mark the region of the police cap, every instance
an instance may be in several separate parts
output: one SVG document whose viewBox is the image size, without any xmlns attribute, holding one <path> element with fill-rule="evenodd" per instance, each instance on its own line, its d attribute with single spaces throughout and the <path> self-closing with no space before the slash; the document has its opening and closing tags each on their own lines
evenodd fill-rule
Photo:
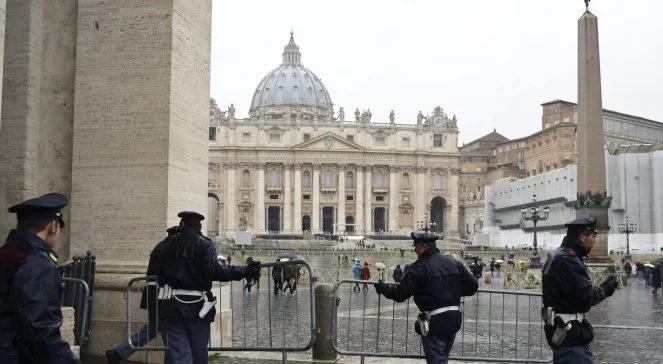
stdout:
<svg viewBox="0 0 663 364">
<path fill-rule="evenodd" d="M 201 221 L 205 219 L 203 215 L 196 212 L 190 211 L 183 211 L 177 214 L 177 216 L 183 219 L 201 220 L 199 221 Z"/>
<path fill-rule="evenodd" d="M 64 220 L 62 218 L 62 214 L 60 210 L 68 204 L 68 200 L 64 195 L 57 193 L 50 193 L 42 196 L 24 201 L 9 208 L 8 212 L 17 214 L 17 219 L 32 218 L 49 218 L 58 219 L 61 227 L 65 226 Z"/>
<path fill-rule="evenodd" d="M 589 231 L 595 234 L 598 234 L 598 231 L 596 230 L 597 220 L 595 217 L 588 217 L 584 218 L 579 218 L 571 221 L 566 224 L 565 225 L 569 231 L 576 231 L 580 232 L 585 231 Z"/>
<path fill-rule="evenodd" d="M 413 247 L 417 244 L 423 243 L 429 245 L 435 245 L 436 240 L 440 239 L 437 235 L 425 232 L 423 233 L 417 233 L 413 232 L 412 231 L 411 236 L 413 240 Z"/>
</svg>

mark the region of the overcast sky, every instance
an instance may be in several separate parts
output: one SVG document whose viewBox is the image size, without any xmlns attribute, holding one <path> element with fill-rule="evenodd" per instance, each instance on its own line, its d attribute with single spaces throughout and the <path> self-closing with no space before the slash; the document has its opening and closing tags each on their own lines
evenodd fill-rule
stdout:
<svg viewBox="0 0 663 364">
<path fill-rule="evenodd" d="M 560 99 L 576 102 L 577 96 L 577 20 L 585 9 L 582 0 L 529 1 L 525 0 L 420 1 L 416 0 L 308 0 L 300 1 L 278 0 L 213 0 L 211 94 L 223 109 L 234 102 L 239 118 L 247 115 L 253 93 L 260 80 L 281 62 L 281 54 L 292 29 L 302 54 L 302 63 L 323 80 L 336 107 L 344 106 L 347 120 L 355 108 L 370 108 L 375 122 L 388 122 L 388 111 L 395 109 L 397 122 L 414 124 L 419 108 L 428 115 L 436 105 L 442 106 L 449 115 L 457 114 L 461 142 L 468 142 L 495 129 L 509 138 L 521 137 L 541 129 L 541 102 Z M 663 121 L 663 1 L 659 0 L 593 0 L 589 9 L 598 16 L 604 108 Z"/>
</svg>

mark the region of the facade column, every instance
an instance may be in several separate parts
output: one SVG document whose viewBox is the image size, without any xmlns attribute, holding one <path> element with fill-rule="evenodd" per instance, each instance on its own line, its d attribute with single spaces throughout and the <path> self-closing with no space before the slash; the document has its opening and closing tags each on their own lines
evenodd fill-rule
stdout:
<svg viewBox="0 0 663 364">
<path fill-rule="evenodd" d="M 459 175 L 457 171 L 453 171 L 449 174 L 449 178 L 445 179 L 446 186 L 444 186 L 449 200 L 448 203 L 450 205 L 449 214 L 444 215 L 445 223 L 444 238 L 455 240 L 460 238 L 459 227 L 459 200 L 458 195 Z"/>
<path fill-rule="evenodd" d="M 366 171 L 365 180 L 366 180 L 365 185 L 365 191 L 366 191 L 364 207 L 365 207 L 364 211 L 365 211 L 364 215 L 365 219 L 364 223 L 366 232 L 369 233 L 373 230 L 372 225 L 372 173 L 371 166 L 367 166 L 365 170 Z"/>
<path fill-rule="evenodd" d="M 389 225 L 387 229 L 389 231 L 395 231 L 399 230 L 398 221 L 398 196 L 399 192 L 398 189 L 397 176 L 399 169 L 396 167 L 389 167 L 389 204 L 388 221 Z"/>
<path fill-rule="evenodd" d="M 226 233 L 233 233 L 237 229 L 236 220 L 237 201 L 236 200 L 236 163 L 225 163 L 226 175 L 226 183 L 225 187 L 226 203 L 225 202 L 226 210 Z"/>
<path fill-rule="evenodd" d="M 346 231 L 345 220 L 345 200 L 346 196 L 345 187 L 345 170 L 346 166 L 342 165 L 339 165 L 338 172 L 338 178 L 337 201 L 337 217 L 336 234 L 341 233 Z"/>
<path fill-rule="evenodd" d="M 292 232 L 292 225 L 291 212 L 292 208 L 291 201 L 292 201 L 291 194 L 291 176 L 290 172 L 291 166 L 290 164 L 284 164 L 284 182 L 283 186 L 284 190 L 283 196 L 284 200 L 283 211 L 283 231 L 287 233 Z"/>
<path fill-rule="evenodd" d="M 311 226 L 311 233 L 315 234 L 320 232 L 320 165 L 314 165 L 313 169 L 312 198 L 312 203 Z"/>
<path fill-rule="evenodd" d="M 416 223 L 418 221 L 423 221 L 424 217 L 427 213 L 426 211 L 425 192 L 426 194 L 425 185 L 425 179 L 427 168 L 425 167 L 416 167 L 415 194 L 415 229 L 417 228 Z"/>
<path fill-rule="evenodd" d="M 363 223 L 364 206 L 363 205 L 363 167 L 357 166 L 355 174 L 356 178 L 355 183 L 355 231 L 356 234 L 362 234 L 366 229 Z"/>
<path fill-rule="evenodd" d="M 295 164 L 294 179 L 294 211 L 293 226 L 292 231 L 297 234 L 302 233 L 302 193 L 301 176 L 301 172 L 302 164 Z"/>
<path fill-rule="evenodd" d="M 255 211 L 255 220 L 254 224 L 256 233 L 263 233 L 265 230 L 265 167 L 264 163 L 259 163 L 257 167 L 257 181 L 255 191 L 256 200 Z"/>
</svg>

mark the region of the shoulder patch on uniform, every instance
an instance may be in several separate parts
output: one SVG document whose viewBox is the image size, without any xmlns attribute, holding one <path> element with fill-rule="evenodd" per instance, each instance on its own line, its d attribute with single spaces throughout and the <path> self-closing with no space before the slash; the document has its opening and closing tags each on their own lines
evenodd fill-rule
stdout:
<svg viewBox="0 0 663 364">
<path fill-rule="evenodd" d="M 58 258 L 54 253 L 50 252 L 49 255 L 50 259 L 55 263 L 59 262 L 58 261 Z"/>
</svg>

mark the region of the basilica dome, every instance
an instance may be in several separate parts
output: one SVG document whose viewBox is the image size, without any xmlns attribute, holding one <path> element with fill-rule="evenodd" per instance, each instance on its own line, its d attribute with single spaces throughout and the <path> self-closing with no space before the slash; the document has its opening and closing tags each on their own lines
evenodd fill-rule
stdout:
<svg viewBox="0 0 663 364">
<path fill-rule="evenodd" d="M 290 106 L 310 108 L 322 113 L 331 109 L 332 103 L 328 91 L 320 79 L 310 70 L 301 64 L 301 55 L 291 32 L 290 41 L 284 48 L 282 64 L 277 68 L 269 72 L 258 85 L 254 93 L 250 108 L 250 114 L 259 113 L 260 109 L 286 106 Z"/>
</svg>

